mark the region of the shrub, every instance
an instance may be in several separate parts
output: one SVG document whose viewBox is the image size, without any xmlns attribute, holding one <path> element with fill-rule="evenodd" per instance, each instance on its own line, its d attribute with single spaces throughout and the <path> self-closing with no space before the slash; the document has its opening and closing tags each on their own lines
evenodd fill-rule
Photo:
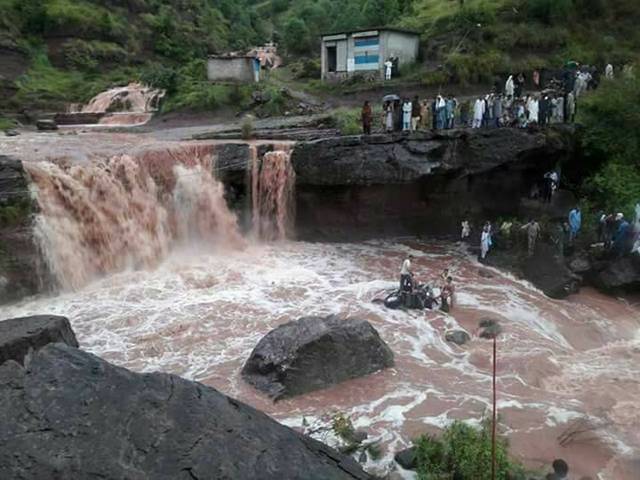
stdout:
<svg viewBox="0 0 640 480">
<path fill-rule="evenodd" d="M 558 21 L 565 20 L 573 8 L 572 0 L 527 0 L 526 4 L 527 12 L 530 17 L 548 24 L 552 24 Z"/>
<path fill-rule="evenodd" d="M 357 108 L 352 109 L 344 108 L 340 108 L 331 113 L 331 120 L 335 127 L 339 129 L 342 135 L 356 135 L 362 133 L 361 118 L 361 111 Z"/>
<path fill-rule="evenodd" d="M 246 117 L 243 122 L 242 124 L 241 131 L 241 135 L 244 140 L 249 140 L 253 138 L 254 132 L 254 128 L 253 119 L 250 117 Z"/>
<path fill-rule="evenodd" d="M 417 448 L 416 457 L 418 476 L 420 480 L 434 480 L 446 475 L 458 474 L 461 478 L 479 480 L 489 480 L 491 476 L 492 448 L 490 422 L 484 422 L 482 427 L 478 428 L 456 421 L 447 427 L 439 439 L 427 436 L 420 437 L 415 443 Z M 500 480 L 522 476 L 523 470 L 521 466 L 509 460 L 507 452 L 508 448 L 505 439 L 498 438 L 496 449 L 496 478 Z"/>
<path fill-rule="evenodd" d="M 314 58 L 308 58 L 302 60 L 300 66 L 297 70 L 295 74 L 295 79 L 304 79 L 311 78 L 316 79 L 321 76 L 321 68 L 320 59 Z"/>
<path fill-rule="evenodd" d="M 140 81 L 144 84 L 151 86 L 151 87 L 163 89 L 170 95 L 176 92 L 178 81 L 178 74 L 173 68 L 165 66 L 156 62 L 145 67 L 140 76 Z"/>
</svg>

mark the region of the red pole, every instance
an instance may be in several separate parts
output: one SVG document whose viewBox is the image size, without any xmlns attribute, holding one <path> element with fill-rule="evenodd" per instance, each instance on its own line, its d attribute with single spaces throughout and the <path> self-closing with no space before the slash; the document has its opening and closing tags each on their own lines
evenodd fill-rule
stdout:
<svg viewBox="0 0 640 480">
<path fill-rule="evenodd" d="M 496 363 L 497 357 L 496 346 L 497 342 L 496 339 L 496 335 L 493 338 L 493 411 L 492 434 L 492 480 L 496 480 L 496 435 L 497 413 L 496 390 Z"/>
</svg>

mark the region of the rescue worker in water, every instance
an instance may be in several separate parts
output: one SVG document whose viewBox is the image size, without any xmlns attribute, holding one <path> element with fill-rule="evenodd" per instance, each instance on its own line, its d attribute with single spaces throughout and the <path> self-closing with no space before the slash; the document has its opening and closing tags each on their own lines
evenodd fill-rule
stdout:
<svg viewBox="0 0 640 480">
<path fill-rule="evenodd" d="M 404 261 L 401 268 L 400 277 L 400 292 L 412 292 L 414 287 L 414 283 L 413 276 L 411 269 L 411 261 L 414 257 L 412 255 L 408 255 Z"/>
</svg>

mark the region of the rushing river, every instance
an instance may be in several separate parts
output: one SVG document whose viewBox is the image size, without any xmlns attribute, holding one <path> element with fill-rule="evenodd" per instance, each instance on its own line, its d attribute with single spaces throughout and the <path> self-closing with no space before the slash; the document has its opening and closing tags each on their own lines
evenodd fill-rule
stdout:
<svg viewBox="0 0 640 480">
<path fill-rule="evenodd" d="M 114 363 L 140 372 L 163 371 L 205 383 L 261 409 L 288 425 L 302 429 L 303 419 L 311 423 L 337 410 L 348 414 L 357 428 L 363 428 L 383 446 L 384 456 L 378 461 L 368 460 L 367 469 L 379 472 L 388 470 L 394 452 L 409 444 L 419 434 L 435 431 L 455 418 L 478 422 L 488 410 L 491 391 L 490 342 L 475 337 L 463 348 L 443 341 L 446 330 L 461 328 L 473 333 L 481 316 L 499 319 L 505 329 L 498 346 L 498 387 L 500 430 L 509 437 L 512 452 L 529 466 L 546 470 L 554 458 L 566 458 L 576 479 L 585 474 L 595 479 L 623 480 L 640 479 L 640 302 L 636 299 L 615 299 L 587 289 L 565 301 L 552 301 L 526 283 L 478 264 L 461 246 L 405 240 L 348 244 L 317 244 L 290 242 L 254 243 L 211 252 L 210 248 L 175 249 L 158 267 L 111 274 L 74 292 L 30 300 L 0 309 L 2 319 L 41 312 L 68 316 L 83 348 Z M 277 325 L 307 315 L 332 314 L 368 318 L 395 353 L 395 368 L 275 404 L 243 382 L 239 370 L 260 338 Z M 422 280 L 436 279 L 444 267 L 450 268 L 457 287 L 457 302 L 451 313 L 391 311 L 372 301 L 394 285 L 401 261 L 408 252 L 415 256 L 414 269 Z M 565 446 L 559 446 L 558 438 L 568 439 Z"/>
</svg>

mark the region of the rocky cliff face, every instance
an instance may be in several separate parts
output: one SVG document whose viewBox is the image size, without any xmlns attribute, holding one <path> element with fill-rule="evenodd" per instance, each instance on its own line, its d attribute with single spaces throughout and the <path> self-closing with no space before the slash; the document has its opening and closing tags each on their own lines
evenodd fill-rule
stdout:
<svg viewBox="0 0 640 480">
<path fill-rule="evenodd" d="M 544 173 L 571 154 L 573 146 L 573 135 L 570 129 L 560 128 L 544 132 L 507 129 L 457 130 L 406 135 L 379 135 L 325 139 L 296 145 L 292 158 L 297 177 L 297 233 L 300 239 L 348 240 L 389 235 L 456 233 L 463 218 L 479 221 L 500 216 L 512 216 L 520 213 L 522 200 Z"/>
<path fill-rule="evenodd" d="M 12 301 L 37 292 L 41 290 L 46 269 L 33 237 L 32 225 L 34 205 L 31 201 L 27 176 L 19 160 L 0 155 L 0 303 Z"/>
</svg>

